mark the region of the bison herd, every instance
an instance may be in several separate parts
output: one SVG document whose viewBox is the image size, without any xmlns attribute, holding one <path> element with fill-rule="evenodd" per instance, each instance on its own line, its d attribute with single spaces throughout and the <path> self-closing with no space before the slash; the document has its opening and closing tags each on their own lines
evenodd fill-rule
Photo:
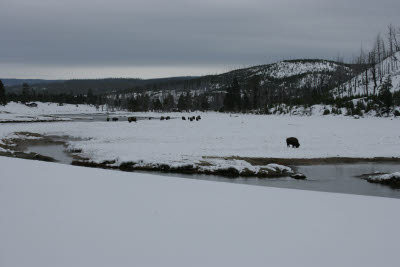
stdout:
<svg viewBox="0 0 400 267">
<path fill-rule="evenodd" d="M 290 137 L 286 139 L 286 141 L 287 147 L 298 148 L 300 147 L 300 144 L 298 139 L 294 137 Z M 186 121 L 186 120 L 190 121 L 194 121 L 194 120 L 198 121 L 201 120 L 201 116 L 194 116 L 188 117 L 182 116 L 182 120 Z M 128 117 L 128 121 L 129 123 L 133 122 L 137 122 L 137 118 L 135 117 Z M 161 121 L 165 120 L 169 120 L 172 118 L 169 116 L 165 116 L 167 117 L 161 116 L 160 119 Z M 113 116 L 112 121 L 116 121 L 120 120 L 116 117 L 114 117 Z M 107 117 L 107 121 L 110 121 L 110 118 Z M 151 117 L 149 117 L 149 120 L 151 120 Z"/>
<path fill-rule="evenodd" d="M 188 122 L 189 121 L 193 121 L 195 120 L 197 121 L 201 120 L 201 116 L 193 116 L 191 117 L 187 117 Z M 133 122 L 137 122 L 137 118 L 135 117 L 128 117 L 128 121 L 129 123 Z M 172 118 L 169 116 L 161 116 L 160 119 L 161 121 L 165 120 L 169 120 Z M 120 119 L 116 117 L 112 117 L 114 118 L 111 118 L 112 121 L 117 121 Z M 184 116 L 183 115 L 182 120 L 186 120 L 186 117 Z M 106 121 L 110 121 L 110 119 L 109 117 L 107 117 Z M 149 117 L 149 121 L 150 120 L 153 118 Z"/>
<path fill-rule="evenodd" d="M 194 116 L 190 117 L 187 117 L 188 122 L 189 121 L 193 121 L 196 120 L 197 121 L 201 120 L 201 117 L 199 116 L 196 117 Z M 185 118 L 183 115 L 182 120 L 186 120 L 186 116 Z"/>
</svg>

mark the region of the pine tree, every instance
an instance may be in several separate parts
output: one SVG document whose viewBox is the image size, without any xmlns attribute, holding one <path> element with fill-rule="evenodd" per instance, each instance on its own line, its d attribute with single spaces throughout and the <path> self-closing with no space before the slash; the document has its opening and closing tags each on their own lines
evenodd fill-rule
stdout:
<svg viewBox="0 0 400 267">
<path fill-rule="evenodd" d="M 193 106 L 193 102 L 192 97 L 190 92 L 189 91 L 186 95 L 185 100 L 186 98 L 186 110 L 188 111 L 192 110 Z"/>
<path fill-rule="evenodd" d="M 384 81 L 382 85 L 381 91 L 381 95 L 380 97 L 386 109 L 387 115 L 389 115 L 390 110 L 393 104 L 393 96 L 390 90 L 391 90 L 393 86 L 390 74 Z"/>
<path fill-rule="evenodd" d="M 95 104 L 96 100 L 95 102 L 95 96 L 94 96 L 91 88 L 89 88 L 87 94 L 87 104 Z"/>
<path fill-rule="evenodd" d="M 186 97 L 182 94 L 181 94 L 178 100 L 178 102 L 177 106 L 180 111 L 186 111 L 187 109 L 186 101 Z"/>
<path fill-rule="evenodd" d="M 29 101 L 30 88 L 28 84 L 27 83 L 23 83 L 22 88 L 22 102 L 24 102 L 24 103 Z"/>
<path fill-rule="evenodd" d="M 242 105 L 242 110 L 245 111 L 251 110 L 251 104 L 250 99 L 247 93 L 245 93 L 243 99 L 242 103 L 243 107 Z"/>
<path fill-rule="evenodd" d="M 209 109 L 210 108 L 210 104 L 209 104 L 207 96 L 204 94 L 203 94 L 199 97 L 201 98 L 200 103 L 201 101 L 201 110 L 204 111 Z"/>
<path fill-rule="evenodd" d="M 234 111 L 240 111 L 241 107 L 241 93 L 240 86 L 236 77 L 233 80 L 231 88 L 232 92 L 233 102 L 234 107 Z"/>
<path fill-rule="evenodd" d="M 5 92 L 5 88 L 1 80 L 0 81 L 0 105 L 6 105 L 7 103 Z"/>
<path fill-rule="evenodd" d="M 228 89 L 224 99 L 224 110 L 227 111 L 233 111 L 237 112 L 240 111 L 241 107 L 241 97 L 240 86 L 236 77 L 235 77 L 231 85 Z"/>
</svg>

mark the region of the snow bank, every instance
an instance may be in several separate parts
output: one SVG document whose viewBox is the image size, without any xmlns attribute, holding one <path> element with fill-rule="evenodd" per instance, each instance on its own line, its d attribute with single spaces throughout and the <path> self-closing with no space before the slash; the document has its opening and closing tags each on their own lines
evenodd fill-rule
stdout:
<svg viewBox="0 0 400 267">
<path fill-rule="evenodd" d="M 0 266 L 39 266 L 43 267 L 64 266 L 230 266 L 364 266 L 397 266 L 400 216 L 397 211 L 400 204 L 400 200 L 394 199 L 302 191 L 202 181 L 180 178 L 165 177 L 136 173 L 127 173 L 0 157 L 1 174 L 0 179 Z"/>
<path fill-rule="evenodd" d="M 400 180 L 400 172 L 394 172 L 396 173 L 389 174 L 373 175 L 368 178 L 368 179 L 373 180 L 387 180 L 396 179 Z"/>
</svg>

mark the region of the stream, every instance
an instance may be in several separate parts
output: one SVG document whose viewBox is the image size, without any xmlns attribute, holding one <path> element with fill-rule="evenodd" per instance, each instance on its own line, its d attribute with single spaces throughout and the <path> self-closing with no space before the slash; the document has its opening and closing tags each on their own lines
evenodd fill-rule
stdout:
<svg viewBox="0 0 400 267">
<path fill-rule="evenodd" d="M 298 172 L 305 174 L 308 180 L 297 180 L 287 177 L 272 179 L 246 178 L 235 178 L 233 179 L 220 176 L 210 175 L 190 175 L 171 173 L 156 173 L 159 175 L 213 181 L 273 187 L 329 192 L 352 194 L 385 197 L 396 198 L 400 198 L 400 189 L 393 189 L 387 186 L 378 184 L 372 184 L 356 176 L 378 172 L 392 173 L 400 170 L 399 164 L 391 163 L 378 163 L 336 164 L 313 165 L 301 166 L 296 166 Z M 72 156 L 65 151 L 65 146 L 58 144 L 51 144 L 47 145 L 35 145 L 27 147 L 27 151 L 36 153 L 54 158 L 57 162 L 65 164 L 71 164 L 72 160 Z"/>
</svg>

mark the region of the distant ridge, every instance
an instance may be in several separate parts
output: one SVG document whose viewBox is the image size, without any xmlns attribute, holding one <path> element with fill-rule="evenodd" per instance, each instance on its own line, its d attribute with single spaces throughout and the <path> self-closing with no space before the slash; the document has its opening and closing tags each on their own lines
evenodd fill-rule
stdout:
<svg viewBox="0 0 400 267">
<path fill-rule="evenodd" d="M 28 83 L 29 85 L 40 84 L 53 83 L 58 82 L 62 82 L 65 80 L 54 80 L 36 79 L 26 79 L 8 78 L 0 78 L 5 86 L 9 87 L 10 86 L 19 86 L 23 84 L 24 83 Z"/>
</svg>

